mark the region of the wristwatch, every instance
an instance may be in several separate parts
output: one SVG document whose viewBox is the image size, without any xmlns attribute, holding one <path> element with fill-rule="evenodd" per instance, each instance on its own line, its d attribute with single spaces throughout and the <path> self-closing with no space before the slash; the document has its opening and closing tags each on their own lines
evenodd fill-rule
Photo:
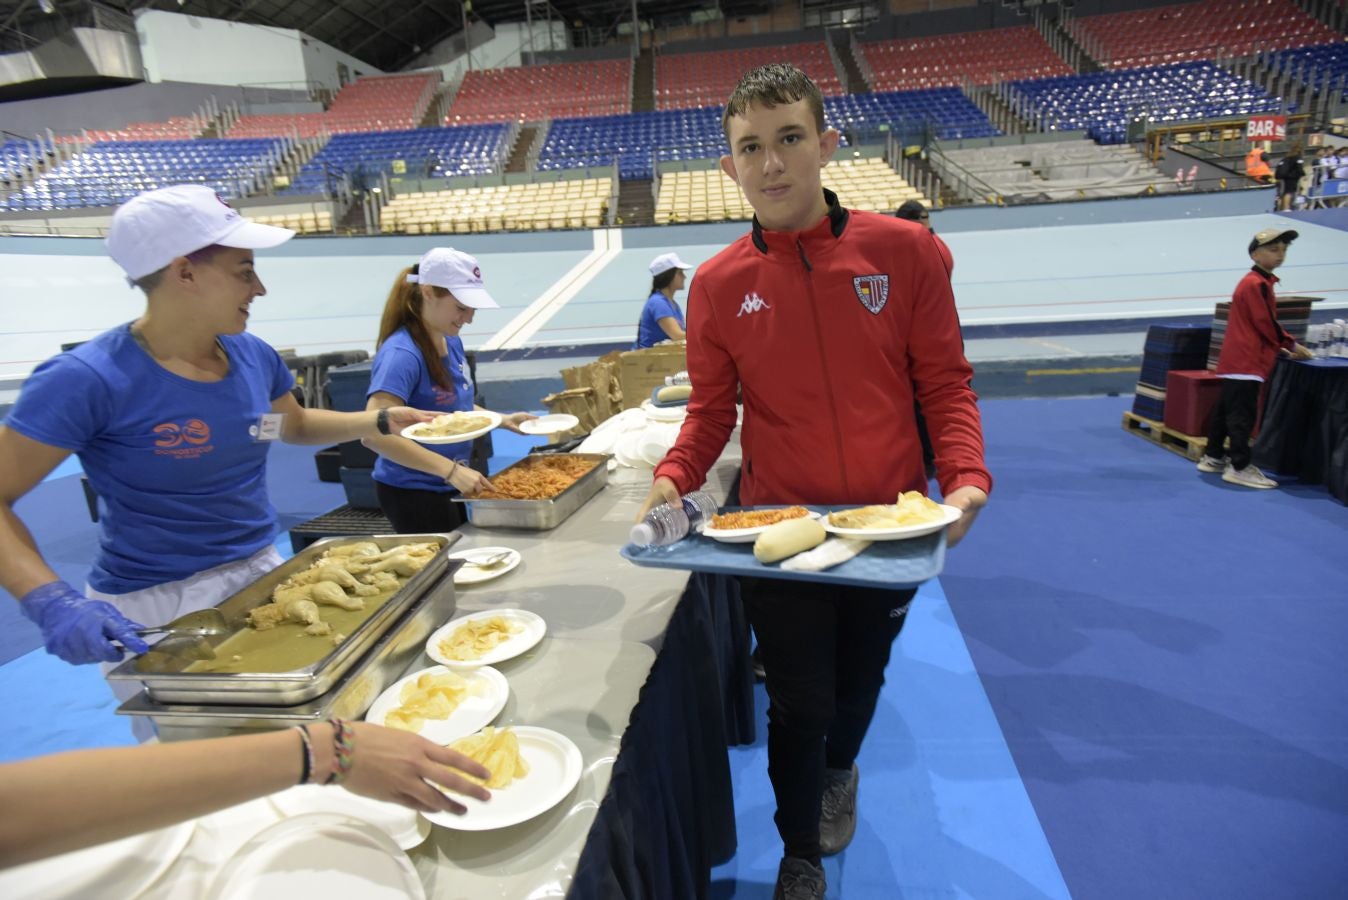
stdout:
<svg viewBox="0 0 1348 900">
<path fill-rule="evenodd" d="M 385 435 L 390 434 L 389 417 L 389 411 L 387 407 L 383 407 L 378 410 L 376 421 L 376 426 L 379 433 Z"/>
</svg>

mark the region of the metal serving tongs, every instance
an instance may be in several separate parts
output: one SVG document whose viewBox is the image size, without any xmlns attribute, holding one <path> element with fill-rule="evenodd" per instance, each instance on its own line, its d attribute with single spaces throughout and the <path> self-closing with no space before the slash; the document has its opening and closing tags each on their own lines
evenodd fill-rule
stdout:
<svg viewBox="0 0 1348 900">
<path fill-rule="evenodd" d="M 136 634 L 143 636 L 165 633 L 164 638 L 151 646 L 147 654 L 164 654 L 194 660 L 210 660 L 216 658 L 216 653 L 207 638 L 220 636 L 230 633 L 231 629 L 218 609 L 208 608 L 183 615 L 166 625 L 137 629 Z"/>
</svg>

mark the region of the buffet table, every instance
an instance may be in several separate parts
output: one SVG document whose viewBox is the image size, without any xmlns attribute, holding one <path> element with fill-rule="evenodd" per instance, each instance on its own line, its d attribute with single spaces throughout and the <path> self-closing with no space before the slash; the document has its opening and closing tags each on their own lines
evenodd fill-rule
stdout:
<svg viewBox="0 0 1348 900">
<path fill-rule="evenodd" d="M 1298 477 L 1302 482 L 1326 484 L 1331 495 L 1348 505 L 1348 358 L 1297 361 L 1280 359 L 1269 383 L 1260 433 L 1253 449 L 1254 464 L 1279 474 Z"/>
<path fill-rule="evenodd" d="M 706 897 L 710 868 L 735 854 L 734 810 L 726 745 L 752 740 L 754 723 L 748 633 L 733 580 L 634 566 L 617 556 L 650 485 L 650 471 L 617 469 L 607 487 L 556 528 L 545 532 L 466 527 L 453 552 L 500 545 L 520 551 L 522 563 L 499 578 L 457 588 L 457 616 L 484 610 L 521 608 L 544 618 L 548 633 L 534 649 L 496 666 L 510 684 L 510 698 L 495 724 L 544 727 L 565 735 L 579 747 L 584 763 L 580 782 L 566 799 L 536 818 L 505 828 L 474 833 L 435 826 L 426 840 L 408 852 L 429 898 L 616 897 Z M 265 799 L 200 819 L 184 851 L 143 897 L 206 896 L 218 870 L 243 843 L 236 836 L 253 833 L 281 816 Z M 708 489 L 723 498 L 739 464 L 729 453 L 709 478 Z M 407 667 L 408 673 L 434 664 L 423 654 Z"/>
</svg>

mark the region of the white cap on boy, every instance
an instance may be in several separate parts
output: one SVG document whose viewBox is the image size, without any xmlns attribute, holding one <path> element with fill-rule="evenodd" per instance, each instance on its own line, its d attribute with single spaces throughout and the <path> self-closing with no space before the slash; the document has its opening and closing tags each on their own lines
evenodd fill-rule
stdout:
<svg viewBox="0 0 1348 900">
<path fill-rule="evenodd" d="M 126 202 L 115 211 L 105 243 L 112 258 L 126 273 L 128 280 L 133 282 L 165 267 L 174 259 L 214 245 L 245 249 L 263 249 L 276 246 L 295 236 L 293 230 L 252 222 L 243 217 L 210 189 L 201 185 L 177 185 L 144 192 Z"/>
<path fill-rule="evenodd" d="M 446 247 L 429 249 L 421 258 L 414 273 L 407 276 L 406 280 L 410 283 L 427 284 L 449 290 L 460 303 L 474 309 L 498 308 L 499 304 L 493 299 L 483 286 L 481 271 L 477 260 L 469 254 Z"/>
<path fill-rule="evenodd" d="M 693 268 L 690 264 L 683 262 L 675 252 L 659 255 L 650 262 L 649 269 L 652 276 L 656 276 L 675 268 L 686 270 Z"/>
</svg>

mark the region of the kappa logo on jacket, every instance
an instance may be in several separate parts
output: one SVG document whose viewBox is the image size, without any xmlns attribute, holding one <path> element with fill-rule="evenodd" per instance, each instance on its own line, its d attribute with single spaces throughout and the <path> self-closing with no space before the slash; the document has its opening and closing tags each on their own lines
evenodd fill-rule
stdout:
<svg viewBox="0 0 1348 900">
<path fill-rule="evenodd" d="M 874 275 L 858 276 L 853 277 L 854 289 L 858 298 L 866 309 L 873 314 L 877 314 L 883 309 L 887 302 L 889 285 L 887 273 Z"/>
<path fill-rule="evenodd" d="M 762 309 L 771 309 L 771 306 L 756 292 L 752 292 L 746 294 L 737 316 L 738 317 L 758 312 Z"/>
</svg>

